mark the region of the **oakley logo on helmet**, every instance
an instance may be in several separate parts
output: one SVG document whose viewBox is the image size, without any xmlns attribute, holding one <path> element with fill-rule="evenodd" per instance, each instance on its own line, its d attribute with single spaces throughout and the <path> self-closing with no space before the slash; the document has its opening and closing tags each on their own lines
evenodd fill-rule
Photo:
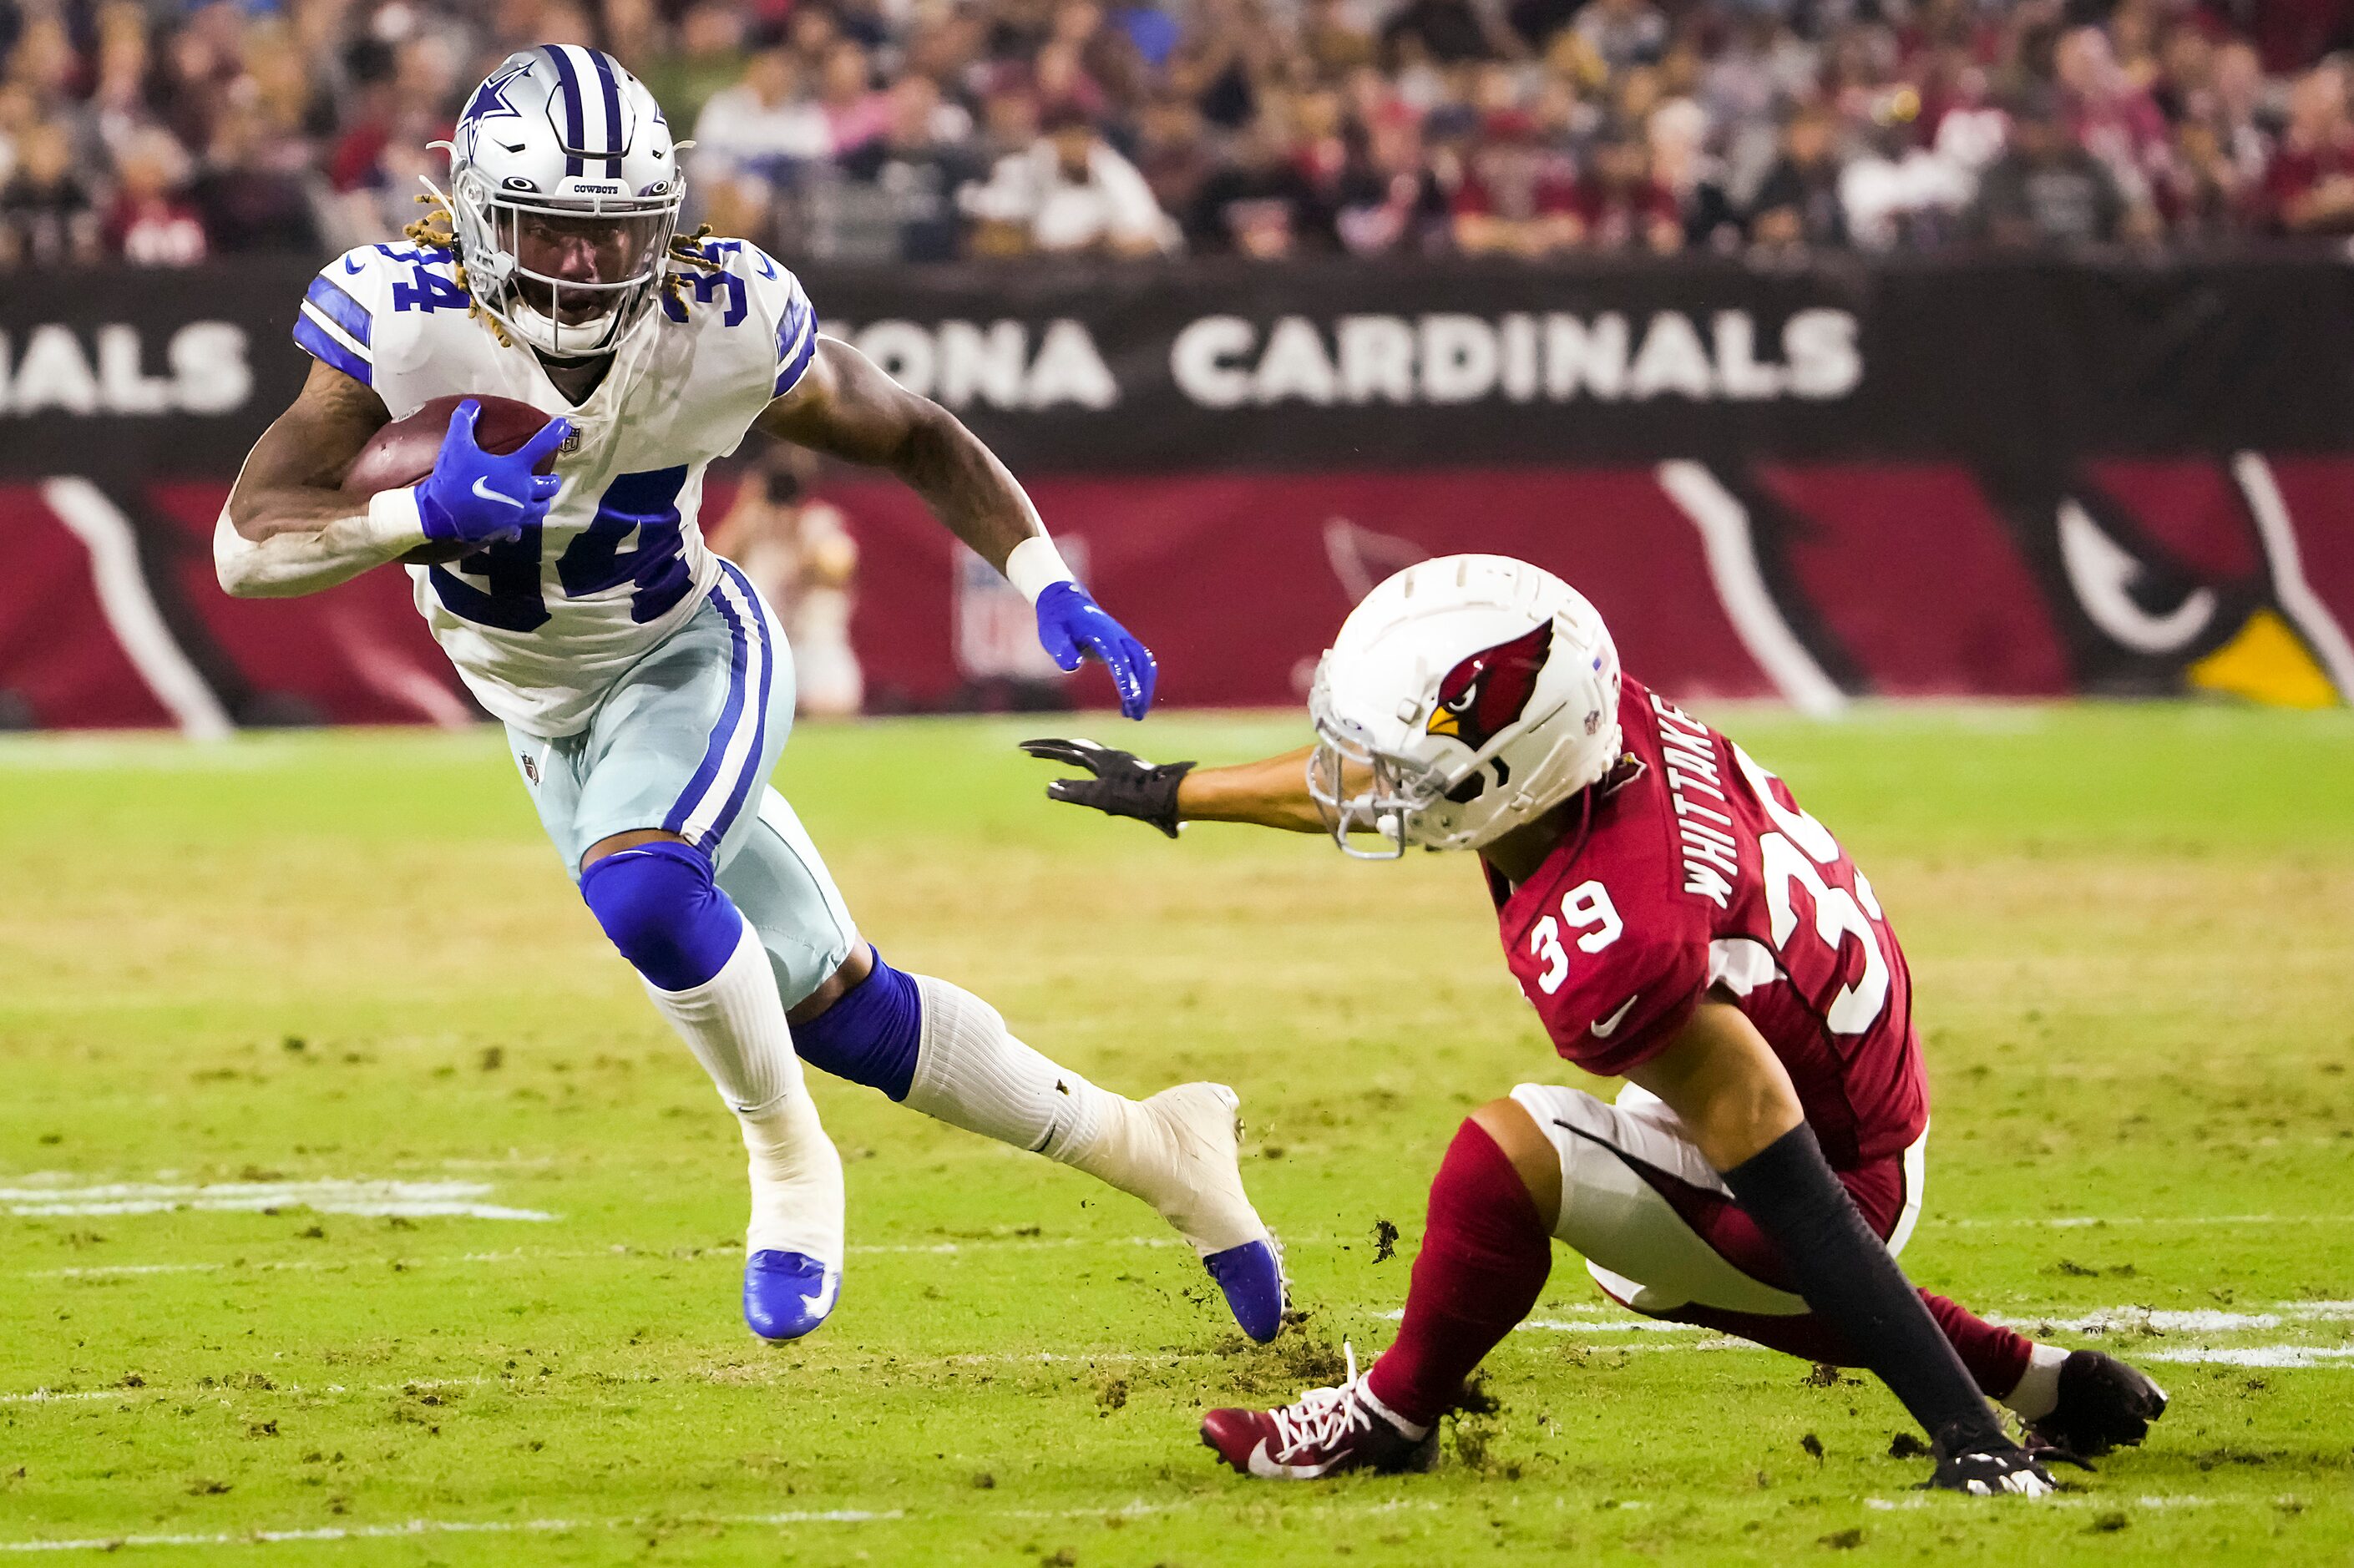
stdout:
<svg viewBox="0 0 2354 1568">
<path fill-rule="evenodd" d="M 1430 736 L 1453 737 L 1475 752 L 1484 747 L 1495 736 L 1522 717 L 1551 651 L 1554 625 L 1550 619 L 1526 634 L 1475 653 L 1455 665 L 1438 685 L 1436 705 L 1424 728 Z"/>
</svg>

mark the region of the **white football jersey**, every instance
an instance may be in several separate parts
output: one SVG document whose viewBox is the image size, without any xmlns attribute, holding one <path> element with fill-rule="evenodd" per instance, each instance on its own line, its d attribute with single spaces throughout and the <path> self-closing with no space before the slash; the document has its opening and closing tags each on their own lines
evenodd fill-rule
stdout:
<svg viewBox="0 0 2354 1568">
<path fill-rule="evenodd" d="M 577 433 L 557 460 L 563 488 L 540 527 L 443 567 L 410 567 L 418 609 L 470 689 L 491 713 L 533 735 L 554 738 L 583 729 L 612 680 L 692 614 L 718 571 L 697 526 L 705 474 L 709 462 L 734 450 L 769 401 L 797 385 L 816 348 L 816 316 L 794 275 L 748 242 L 705 240 L 715 271 L 681 269 L 677 302 L 666 300 L 621 343 L 598 388 L 577 408 L 557 390 L 532 350 L 504 344 L 457 285 L 453 253 L 408 244 L 361 246 L 329 264 L 309 288 L 293 334 L 313 356 L 373 387 L 398 420 L 440 396 L 486 395 L 511 398 L 571 420 Z"/>
</svg>

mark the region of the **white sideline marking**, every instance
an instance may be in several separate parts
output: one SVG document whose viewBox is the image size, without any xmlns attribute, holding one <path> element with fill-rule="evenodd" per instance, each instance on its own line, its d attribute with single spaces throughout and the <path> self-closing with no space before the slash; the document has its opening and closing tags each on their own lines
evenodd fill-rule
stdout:
<svg viewBox="0 0 2354 1568">
<path fill-rule="evenodd" d="M 243 1181 L 198 1184 L 107 1183 L 83 1187 L 0 1187 L 0 1202 L 19 1216 L 123 1215 L 186 1210 L 203 1212 L 256 1212 L 271 1209 L 305 1208 L 320 1213 L 370 1216 L 451 1217 L 536 1222 L 553 1222 L 554 1213 L 478 1202 L 493 1190 L 488 1182 L 456 1181 L 376 1181 L 327 1179 L 314 1181 Z"/>
<path fill-rule="evenodd" d="M 314 1390 L 297 1383 L 272 1383 L 265 1388 L 217 1383 L 196 1386 L 140 1384 L 136 1387 L 115 1386 L 98 1390 L 76 1391 L 35 1390 L 24 1393 L 0 1394 L 0 1404 L 41 1403 L 107 1399 L 135 1400 L 143 1397 L 157 1399 L 237 1395 L 249 1398 L 261 1394 L 301 1396 L 311 1393 L 341 1394 L 399 1393 L 451 1388 L 478 1387 L 501 1383 L 523 1386 L 525 1380 L 519 1377 L 495 1378 L 486 1374 L 463 1377 L 412 1378 L 395 1383 L 366 1385 L 355 1391 L 337 1383 L 328 1383 Z"/>
<path fill-rule="evenodd" d="M 98 1538 L 31 1540 L 0 1542 L 0 1551 L 22 1552 L 89 1551 L 111 1552 L 133 1547 L 164 1546 L 255 1545 L 380 1539 L 443 1534 L 557 1532 L 586 1530 L 614 1531 L 637 1528 L 657 1521 L 642 1519 L 488 1520 L 443 1520 L 419 1519 L 391 1525 L 257 1530 L 249 1532 L 140 1534 Z M 903 1519 L 901 1510 L 878 1511 L 841 1510 L 696 1518 L 677 1522 L 748 1526 L 781 1526 L 803 1523 L 864 1523 Z"/>
<path fill-rule="evenodd" d="M 2136 1360 L 2179 1364 L 2209 1364 L 2277 1369 L 2331 1367 L 2354 1368 L 2354 1347 L 2315 1347 L 2286 1345 L 2243 1347 L 2199 1347 L 2137 1353 Z"/>
<path fill-rule="evenodd" d="M 756 1514 L 614 1518 L 585 1520 L 413 1520 L 392 1525 L 272 1529 L 234 1532 L 143 1535 L 0 1542 L 0 1552 L 115 1551 L 140 1546 L 260 1545 L 475 1533 L 546 1533 L 582 1531 L 634 1531 L 654 1524 L 763 1528 L 808 1523 L 860 1524 L 897 1521 L 910 1517 L 905 1510 L 871 1510 L 844 1509 Z M 1138 1499 L 1116 1507 L 964 1510 L 951 1517 L 966 1520 L 1056 1520 L 1129 1519 L 1191 1510 L 1217 1499 L 1183 1499 L 1156 1503 Z M 1436 1511 L 1446 1505 L 1437 1500 L 1397 1499 L 1362 1508 L 1300 1499 L 1287 1512 L 1346 1513 L 1354 1516 Z M 1649 1505 L 1625 1500 L 1611 1506 L 1630 1510 Z"/>
<path fill-rule="evenodd" d="M 722 1249 L 693 1249 L 685 1253 L 617 1245 L 607 1248 L 472 1253 L 454 1257 L 381 1259 L 374 1256 L 262 1261 L 258 1263 L 209 1261 L 74 1266 L 23 1271 L 26 1278 L 104 1278 L 196 1272 L 339 1271 L 392 1260 L 410 1268 L 462 1265 L 572 1260 L 607 1255 L 666 1262 L 695 1261 Z M 969 1249 L 1111 1247 L 1167 1248 L 1185 1245 L 1178 1237 L 1165 1235 L 1104 1238 L 978 1238 L 931 1244 L 853 1245 L 846 1251 L 862 1255 L 945 1255 Z M 550 1219 L 556 1217 L 529 1211 L 500 1211 L 485 1217 L 520 1216 Z M 0 1190 L 0 1202 L 6 1202 L 5 1190 Z"/>
<path fill-rule="evenodd" d="M 136 535 L 120 509 L 87 478 L 62 475 L 43 482 L 42 495 L 49 509 L 83 546 L 90 556 L 92 582 L 105 621 L 127 658 L 162 706 L 171 713 L 186 736 L 198 740 L 217 740 L 232 735 L 234 727 L 220 702 L 172 635 L 156 605 L 139 561 Z"/>
<path fill-rule="evenodd" d="M 952 1255 L 970 1248 L 1006 1247 L 1013 1248 L 1063 1248 L 1093 1246 L 1174 1247 L 1184 1244 L 1174 1235 L 1100 1238 L 1093 1237 L 987 1237 L 928 1244 L 851 1245 L 846 1249 L 851 1255 Z M 1298 1245 L 1296 1238 L 1286 1238 L 1290 1245 Z"/>
<path fill-rule="evenodd" d="M 2274 1309 L 2250 1312 L 2216 1309 L 2157 1309 L 2133 1305 L 2100 1308 L 2078 1317 L 2003 1316 L 1990 1314 L 1988 1320 L 2014 1329 L 2034 1329 L 2099 1335 L 2116 1332 L 2192 1333 L 2227 1333 L 2276 1329 L 2290 1321 L 2354 1321 L 2354 1301 L 2281 1303 Z"/>
<path fill-rule="evenodd" d="M 2225 1499 L 2187 1494 L 2172 1496 L 2146 1495 L 2136 1498 L 2115 1498 L 2098 1495 L 2056 1495 L 2032 1499 L 2028 1506 L 2038 1508 L 2112 1508 L 2129 1507 L 2149 1510 L 2211 1507 Z M 1938 1494 L 1912 1493 L 1894 1499 L 1873 1497 L 1864 1499 L 1865 1507 L 1881 1511 L 1910 1510 L 1943 1506 Z M 2231 1499 L 2253 1506 L 2260 1499 Z"/>
</svg>

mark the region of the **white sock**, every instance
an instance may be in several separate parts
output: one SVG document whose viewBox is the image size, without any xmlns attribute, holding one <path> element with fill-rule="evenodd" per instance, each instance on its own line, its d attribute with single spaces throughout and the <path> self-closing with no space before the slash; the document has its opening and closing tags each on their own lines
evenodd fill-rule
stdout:
<svg viewBox="0 0 2354 1568">
<path fill-rule="evenodd" d="M 1266 1234 L 1237 1187 L 1232 1202 L 1221 1202 L 1221 1189 L 1192 1185 L 1200 1174 L 1169 1121 L 1143 1104 L 1099 1087 L 1012 1036 L 996 1009 L 950 982 L 918 975 L 922 1016 L 918 1059 L 905 1104 L 927 1115 L 1068 1165 L 1151 1205 L 1200 1247 L 1214 1251 Z M 1204 1109 L 1228 1118 L 1228 1102 Z"/>
<path fill-rule="evenodd" d="M 749 1153 L 754 1219 L 748 1235 L 750 1248 L 800 1251 L 838 1267 L 843 1256 L 843 1187 L 839 1160 L 808 1097 L 772 969 L 756 932 L 746 923 L 735 951 L 716 975 L 700 986 L 676 992 L 646 986 L 654 1005 L 677 1031 L 740 1120 Z"/>
<path fill-rule="evenodd" d="M 949 1124 L 1067 1164 L 1096 1143 L 1104 1118 L 1132 1103 L 1101 1089 L 1073 1071 L 1061 1067 L 1010 1033 L 997 1010 L 969 991 L 934 977 L 917 975 L 922 1014 L 918 1055 L 905 1105 Z"/>
<path fill-rule="evenodd" d="M 2016 1386 L 2001 1402 L 2025 1422 L 2034 1422 L 2051 1414 L 2058 1403 L 2060 1370 L 2070 1353 L 2065 1348 L 2038 1343 L 2032 1347 L 2030 1364 Z"/>
<path fill-rule="evenodd" d="M 737 1113 L 748 1156 L 753 1205 L 747 1234 L 748 1254 L 766 1250 L 797 1251 L 839 1268 L 845 1255 L 843 1174 L 839 1156 L 821 1124 L 813 1102 L 805 1092 L 796 1091 L 760 1109 Z"/>
</svg>

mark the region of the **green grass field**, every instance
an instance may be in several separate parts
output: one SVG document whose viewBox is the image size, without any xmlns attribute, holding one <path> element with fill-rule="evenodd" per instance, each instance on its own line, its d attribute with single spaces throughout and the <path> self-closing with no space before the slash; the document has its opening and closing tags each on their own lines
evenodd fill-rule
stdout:
<svg viewBox="0 0 2354 1568">
<path fill-rule="evenodd" d="M 1792 784 L 1866 865 L 1912 957 L 1936 1098 L 1926 1213 L 1905 1261 L 1915 1277 L 1993 1312 L 2144 1361 L 2177 1395 L 2155 1438 L 2044 1506 L 1918 1495 L 1919 1463 L 1888 1457 L 1904 1416 L 1883 1390 L 1694 1333 L 1630 1332 L 1564 1255 L 1539 1316 L 1490 1361 L 1494 1412 L 1456 1423 L 1436 1474 L 1278 1489 L 1216 1470 L 1193 1429 L 1205 1404 L 1283 1398 L 1388 1340 L 1436 1159 L 1465 1109 L 1528 1077 L 1568 1082 L 1504 970 L 1474 868 L 1441 856 L 1363 867 L 1315 841 L 1196 828 L 1183 844 L 1045 804 L 1003 721 L 803 729 L 780 772 L 874 940 L 897 963 L 968 983 L 1047 1052 L 1129 1091 L 1214 1075 L 1243 1092 L 1259 1206 L 1287 1239 L 1306 1325 L 1267 1351 L 1243 1345 L 1191 1260 L 1145 1209 L 1073 1175 L 826 1081 L 817 1093 L 849 1166 L 853 1252 L 841 1310 L 801 1346 L 760 1347 L 737 1316 L 744 1180 L 732 1123 L 562 878 L 495 736 L 286 736 L 199 750 L 166 741 L 22 740 L 0 746 L 0 1553 L 72 1542 L 162 1563 L 1452 1563 L 1484 1561 L 2349 1562 L 2354 1541 L 2354 720 L 2197 708 L 1883 709 L 1829 728 L 1757 710 L 1712 715 Z M 1157 755 L 1231 758 L 1297 740 L 1288 719 L 1157 719 L 1135 735 Z M 323 1213 L 395 1192 L 320 1182 L 405 1182 L 409 1199 L 540 1218 Z"/>
</svg>

